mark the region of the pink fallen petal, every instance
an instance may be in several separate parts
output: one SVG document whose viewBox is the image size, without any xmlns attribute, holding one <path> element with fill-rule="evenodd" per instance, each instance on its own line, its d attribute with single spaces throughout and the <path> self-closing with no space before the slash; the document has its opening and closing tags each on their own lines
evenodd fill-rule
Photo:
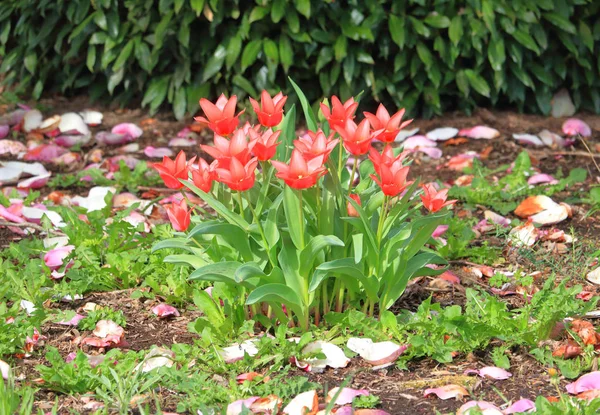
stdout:
<svg viewBox="0 0 600 415">
<path fill-rule="evenodd" d="M 448 225 L 439 225 L 434 231 L 432 234 L 433 239 L 434 238 L 438 238 L 445 234 L 449 227 Z"/>
<path fill-rule="evenodd" d="M 486 401 L 469 401 L 460 407 L 456 413 L 456 415 L 468 415 L 473 412 L 471 408 L 477 407 L 483 414 L 488 415 L 503 415 L 501 410 L 498 407 L 491 403 Z"/>
<path fill-rule="evenodd" d="M 535 410 L 535 403 L 528 399 L 520 399 L 504 410 L 503 413 L 506 415 L 517 413 L 521 413 L 532 412 Z"/>
<path fill-rule="evenodd" d="M 293 415 L 298 415 L 313 414 L 318 411 L 318 396 L 315 390 L 304 392 L 299 394 L 290 401 L 288 405 L 284 407 L 283 412 L 284 414 Z"/>
<path fill-rule="evenodd" d="M 566 385 L 566 389 L 569 394 L 578 394 L 590 390 L 600 390 L 600 371 L 595 371 L 586 374 L 582 376 L 574 382 L 570 383 Z"/>
<path fill-rule="evenodd" d="M 463 387 L 455 384 L 451 384 L 436 388 L 430 388 L 425 390 L 424 395 L 426 397 L 434 393 L 439 398 L 443 400 L 451 399 L 462 400 L 462 397 L 469 396 L 469 392 Z"/>
<path fill-rule="evenodd" d="M 195 139 L 190 137 L 190 138 L 177 137 L 170 140 L 168 144 L 171 147 L 190 147 L 198 145 Z"/>
<path fill-rule="evenodd" d="M 70 352 L 65 358 L 65 363 L 69 363 L 73 361 L 77 356 L 77 353 L 75 352 Z"/>
<path fill-rule="evenodd" d="M 470 128 L 460 130 L 457 135 L 474 139 L 492 139 L 496 138 L 500 136 L 500 132 L 493 128 L 486 126 L 481 125 Z"/>
<path fill-rule="evenodd" d="M 540 184 L 556 184 L 559 182 L 554 177 L 548 174 L 535 174 L 529 178 L 527 182 L 527 183 L 531 185 Z"/>
<path fill-rule="evenodd" d="M 331 413 L 335 415 L 355 415 L 355 410 L 350 406 L 342 406 L 332 410 Z M 324 410 L 317 412 L 317 415 L 327 415 L 325 410 Z M 365 415 L 369 415 L 367 414 L 362 414 Z"/>
<path fill-rule="evenodd" d="M 534 135 L 530 134 L 513 134 L 513 138 L 522 144 L 526 144 L 536 146 L 543 146 L 544 144 L 540 138 Z"/>
<path fill-rule="evenodd" d="M 36 109 L 25 112 L 23 119 L 23 132 L 30 132 L 36 129 L 41 125 L 43 121 L 43 117 L 41 112 Z"/>
<path fill-rule="evenodd" d="M 107 168 L 108 166 L 109 171 L 114 172 L 119 170 L 121 162 L 124 162 L 128 168 L 133 170 L 140 160 L 130 155 L 120 155 L 111 157 L 106 160 Z"/>
<path fill-rule="evenodd" d="M 428 132 L 426 136 L 428 139 L 436 141 L 445 141 L 456 136 L 458 134 L 459 130 L 455 128 L 449 127 L 441 127 L 443 128 L 438 128 Z"/>
<path fill-rule="evenodd" d="M 125 144 L 136 139 L 131 136 L 124 134 L 119 134 L 102 131 L 103 132 L 98 132 L 95 136 L 96 141 L 101 144 L 108 145 L 116 145 Z"/>
<path fill-rule="evenodd" d="M 93 330 L 94 335 L 111 343 L 118 344 L 123 338 L 125 333 L 122 327 L 116 323 L 110 320 L 101 320 L 97 322 L 94 332 Z"/>
<path fill-rule="evenodd" d="M 141 199 L 131 193 L 125 192 L 115 195 L 113 198 L 113 207 L 118 208 L 124 208 L 132 206 L 133 204 L 141 202 Z"/>
<path fill-rule="evenodd" d="M 86 345 L 99 348 L 108 347 L 112 345 L 113 343 L 107 339 L 103 339 L 95 337 L 84 337 L 79 343 L 80 346 Z"/>
<path fill-rule="evenodd" d="M 413 152 L 421 152 L 433 159 L 438 159 L 442 157 L 443 153 L 443 152 L 440 148 L 434 147 L 419 147 L 421 148 L 414 149 Z"/>
<path fill-rule="evenodd" d="M 238 400 L 233 402 L 229 404 L 227 408 L 226 415 L 237 415 L 241 414 L 244 408 L 249 409 L 254 402 L 260 398 L 258 397 L 250 397 L 250 398 Z"/>
<path fill-rule="evenodd" d="M 167 304 L 160 304 L 152 308 L 152 312 L 159 317 L 163 318 L 172 316 L 176 316 L 176 317 L 180 316 L 180 314 L 178 310 L 174 307 Z"/>
<path fill-rule="evenodd" d="M 340 387 L 335 387 L 329 391 L 326 398 L 326 402 L 328 403 L 335 398 L 334 405 L 342 405 L 351 404 L 354 399 L 359 396 L 366 396 L 370 395 L 369 391 L 363 389 L 359 390 L 350 388 L 342 388 L 340 393 Z"/>
<path fill-rule="evenodd" d="M 408 138 L 402 143 L 402 147 L 406 150 L 410 150 L 419 148 L 428 147 L 436 147 L 437 145 L 436 141 L 431 140 L 426 137 L 422 135 L 417 135 Z"/>
<path fill-rule="evenodd" d="M 323 354 L 325 358 L 308 358 L 303 361 L 309 364 L 309 371 L 319 373 L 323 371 L 326 367 L 337 368 L 343 368 L 347 366 L 350 361 L 346 356 L 341 348 L 331 343 L 323 341 L 316 341 L 310 343 L 304 347 L 301 354 L 312 354 L 316 353 Z"/>
<path fill-rule="evenodd" d="M 379 409 L 359 409 L 354 411 L 353 415 L 390 415 L 389 413 L 383 410 Z"/>
<path fill-rule="evenodd" d="M 88 135 L 90 133 L 89 128 L 80 115 L 76 113 L 70 112 L 71 113 L 66 113 L 61 116 L 60 121 L 58 128 L 61 134 Z"/>
<path fill-rule="evenodd" d="M 510 219 L 509 219 L 494 212 L 489 210 L 485 210 L 484 215 L 485 219 L 490 222 L 504 227 L 510 226 L 511 222 Z"/>
<path fill-rule="evenodd" d="M 509 378 L 513 375 L 511 373 L 499 367 L 488 366 L 480 369 L 478 374 L 482 377 L 485 377 L 498 380 L 504 380 Z"/>
<path fill-rule="evenodd" d="M 143 130 L 135 124 L 131 123 L 122 123 L 113 127 L 111 131 L 114 134 L 120 134 L 128 136 L 134 139 L 138 138 L 143 134 Z"/>
<path fill-rule="evenodd" d="M 2 374 L 2 378 L 6 380 L 8 378 L 10 371 L 10 367 L 7 363 L 2 360 L 0 360 L 0 373 Z"/>
<path fill-rule="evenodd" d="M 18 214 L 14 213 L 10 208 L 8 209 L 6 208 L 2 205 L 0 205 L 0 217 L 1 217 L 8 221 L 15 223 L 23 223 L 27 221 L 22 217 L 20 213 Z"/>
<path fill-rule="evenodd" d="M 144 150 L 144 154 L 148 157 L 151 158 L 155 158 L 172 157 L 174 154 L 172 150 L 168 148 L 164 147 L 156 148 L 151 146 L 147 146 Z"/>
<path fill-rule="evenodd" d="M 23 143 L 17 141 L 6 139 L 0 140 L 0 155 L 10 154 L 11 155 L 17 155 L 27 151 L 27 149 Z"/>
<path fill-rule="evenodd" d="M 67 245 L 67 246 L 56 248 L 49 251 L 44 255 L 44 262 L 51 270 L 55 270 L 59 268 L 63 265 L 64 261 L 75 248 L 73 245 Z"/>
<path fill-rule="evenodd" d="M 452 284 L 460 284 L 460 280 L 458 276 L 456 276 L 453 272 L 449 271 L 445 271 L 445 272 L 441 274 L 438 278 L 439 278 L 446 281 L 451 283 Z"/>
<path fill-rule="evenodd" d="M 3 139 L 8 136 L 8 135 L 10 131 L 10 126 L 6 124 L 4 125 L 0 125 L 0 139 Z"/>
<path fill-rule="evenodd" d="M 81 134 L 77 135 L 60 135 L 55 138 L 54 141 L 57 145 L 70 148 L 76 145 L 83 145 L 89 142 L 91 138 L 90 134 L 84 135 Z"/>
<path fill-rule="evenodd" d="M 378 366 L 396 361 L 401 354 L 409 347 L 405 345 L 399 345 L 393 342 L 389 341 L 374 343 L 368 338 L 350 338 L 347 343 L 347 347 L 352 351 L 359 354 L 364 360 L 373 365 Z"/>
<path fill-rule="evenodd" d="M 52 159 L 51 162 L 59 166 L 70 166 L 82 159 L 79 153 L 72 152 L 68 152 L 66 153 L 61 155 L 57 157 Z"/>
<path fill-rule="evenodd" d="M 582 120 L 574 118 L 570 118 L 565 121 L 562 126 L 563 133 L 569 136 L 574 136 L 579 135 L 583 137 L 590 137 L 592 134 L 590 126 Z"/>
<path fill-rule="evenodd" d="M 42 144 L 32 149 L 28 150 L 23 159 L 27 161 L 40 161 L 49 162 L 58 157 L 68 152 L 65 148 L 64 148 L 55 144 Z"/>
<path fill-rule="evenodd" d="M 449 169 L 457 171 L 461 171 L 468 167 L 471 167 L 473 164 L 473 159 L 482 157 L 477 153 L 473 151 L 469 151 L 464 153 L 451 157 L 449 161 L 444 165 Z"/>
<path fill-rule="evenodd" d="M 67 321 L 60 321 L 56 324 L 62 325 L 69 326 L 77 326 L 81 320 L 85 318 L 85 316 L 79 314 L 75 314 L 75 315 L 71 320 Z"/>
<path fill-rule="evenodd" d="M 46 174 L 32 177 L 28 179 L 22 181 L 17 184 L 18 189 L 39 189 L 45 186 L 48 182 L 52 173 L 48 173 Z"/>
<path fill-rule="evenodd" d="M 7 114 L 0 116 L 0 124 L 12 126 L 19 124 L 23 119 L 25 114 L 29 109 L 29 108 L 25 109 L 18 109 Z"/>
</svg>

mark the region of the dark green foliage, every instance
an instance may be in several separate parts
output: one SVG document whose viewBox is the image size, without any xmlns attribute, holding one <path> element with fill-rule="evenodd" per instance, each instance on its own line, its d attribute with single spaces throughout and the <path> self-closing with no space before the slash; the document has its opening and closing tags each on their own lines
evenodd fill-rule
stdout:
<svg viewBox="0 0 600 415">
<path fill-rule="evenodd" d="M 431 115 L 450 108 L 471 109 L 475 105 L 512 105 L 524 110 L 549 113 L 551 95 L 561 87 L 568 87 L 577 106 L 600 112 L 600 2 L 589 0 L 468 0 L 464 1 L 400 0 L 93 0 L 7 0 L 0 2 L 0 71 L 8 84 L 18 84 L 18 91 L 30 90 L 35 98 L 45 90 L 85 93 L 126 103 L 137 97 L 153 111 L 167 101 L 178 118 L 196 110 L 199 97 L 213 97 L 222 92 L 255 95 L 262 89 L 290 89 L 286 74 L 297 80 L 312 102 L 335 93 L 345 98 L 364 89 L 367 96 Z"/>
</svg>

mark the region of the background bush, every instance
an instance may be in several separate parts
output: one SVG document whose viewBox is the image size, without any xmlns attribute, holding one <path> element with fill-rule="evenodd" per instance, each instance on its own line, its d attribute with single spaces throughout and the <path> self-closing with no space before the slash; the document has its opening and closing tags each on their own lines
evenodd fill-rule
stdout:
<svg viewBox="0 0 600 415">
<path fill-rule="evenodd" d="M 94 98 L 108 97 L 124 104 L 138 97 L 153 110 L 168 101 L 178 118 L 196 110 L 199 97 L 214 96 L 223 91 L 256 96 L 261 89 L 288 89 L 287 74 L 298 82 L 312 101 L 337 93 L 345 98 L 364 89 L 366 96 L 404 106 L 425 116 L 451 108 L 469 109 L 476 105 L 510 105 L 521 110 L 549 112 L 552 94 L 562 87 L 568 87 L 576 105 L 600 113 L 600 0 L 255 0 L 1 0 L 0 5 L 0 69 L 8 84 L 17 85 L 18 91 L 30 91 L 35 99 L 45 90 L 88 94 Z"/>
</svg>

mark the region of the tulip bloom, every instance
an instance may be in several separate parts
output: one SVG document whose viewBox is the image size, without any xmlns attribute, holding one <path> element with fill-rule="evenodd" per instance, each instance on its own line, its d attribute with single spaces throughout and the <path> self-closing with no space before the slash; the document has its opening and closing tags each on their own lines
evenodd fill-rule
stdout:
<svg viewBox="0 0 600 415">
<path fill-rule="evenodd" d="M 321 111 L 332 129 L 335 129 L 336 125 L 338 127 L 344 128 L 347 120 L 351 120 L 354 118 L 354 114 L 358 106 L 358 103 L 354 101 L 354 98 L 349 98 L 343 105 L 337 96 L 332 96 L 331 101 L 332 105 L 331 112 L 329 107 L 323 103 L 320 104 Z"/>
<path fill-rule="evenodd" d="M 392 197 L 396 196 L 406 189 L 406 188 L 414 182 L 411 181 L 407 182 L 407 178 L 409 171 L 409 166 L 403 166 L 400 160 L 388 166 L 382 163 L 379 167 L 378 178 L 375 174 L 370 176 L 380 187 L 385 195 Z"/>
<path fill-rule="evenodd" d="M 251 140 L 250 145 L 252 149 L 253 154 L 261 161 L 266 161 L 272 158 L 276 154 L 277 146 L 281 143 L 277 141 L 281 133 L 281 130 L 274 132 L 269 129 L 261 135 L 257 133 L 250 129 L 250 134 Z"/>
<path fill-rule="evenodd" d="M 164 155 L 162 163 L 151 163 L 150 165 L 159 172 L 159 174 L 168 188 L 175 189 L 179 189 L 183 187 L 183 184 L 179 181 L 180 179 L 187 180 L 188 178 L 188 173 L 189 169 L 196 157 L 194 157 L 186 162 L 186 154 L 181 150 L 174 161 Z"/>
<path fill-rule="evenodd" d="M 342 142 L 345 149 L 354 156 L 358 156 L 366 154 L 371 147 L 372 137 L 370 129 L 370 122 L 365 118 L 358 126 L 353 120 L 347 120 L 344 128 L 337 126 L 334 128 L 342 138 Z"/>
<path fill-rule="evenodd" d="M 245 191 L 253 187 L 255 180 L 255 171 L 258 161 L 256 157 L 249 160 L 245 165 L 237 158 L 232 158 L 227 168 L 221 168 L 219 164 L 216 170 L 218 177 L 218 181 L 219 181 L 227 185 L 230 189 L 238 191 Z"/>
<path fill-rule="evenodd" d="M 265 127 L 273 127 L 278 125 L 281 121 L 283 117 L 283 107 L 287 99 L 287 96 L 285 96 L 280 92 L 272 98 L 266 90 L 263 90 L 261 94 L 261 104 L 252 98 L 249 99 L 254 110 L 258 117 L 259 123 Z"/>
<path fill-rule="evenodd" d="M 174 201 L 170 206 L 166 208 L 167 214 L 172 225 L 175 230 L 181 232 L 185 231 L 189 227 L 191 220 L 191 213 L 192 209 L 187 210 L 187 204 L 185 199 L 181 199 L 178 203 Z"/>
<path fill-rule="evenodd" d="M 325 174 L 326 170 L 323 165 L 325 156 L 321 155 L 313 158 L 307 162 L 298 149 L 294 149 L 291 158 L 289 165 L 278 161 L 270 161 L 278 172 L 276 176 L 281 179 L 289 186 L 295 189 L 305 189 L 314 186 L 319 178 Z"/>
<path fill-rule="evenodd" d="M 307 161 L 320 156 L 323 156 L 323 164 L 327 161 L 329 156 L 339 141 L 338 139 L 332 140 L 334 133 L 331 133 L 328 138 L 320 129 L 317 133 L 310 131 L 306 134 L 293 142 L 294 146 L 302 155 L 305 159 Z"/>
<path fill-rule="evenodd" d="M 405 156 L 404 151 L 397 156 L 394 155 L 393 148 L 390 146 L 386 146 L 383 150 L 381 154 L 374 148 L 370 148 L 369 153 L 369 158 L 373 164 L 376 173 L 380 174 L 380 166 L 384 165 L 388 167 L 397 162 L 402 163 Z"/>
<path fill-rule="evenodd" d="M 425 193 L 420 196 L 424 206 L 432 213 L 434 213 L 438 211 L 444 207 L 451 205 L 457 202 L 457 200 L 452 200 L 446 201 L 448 193 L 448 189 L 443 189 L 438 191 L 432 183 L 421 185 Z"/>
<path fill-rule="evenodd" d="M 199 159 L 199 168 L 192 170 L 192 180 L 195 186 L 206 193 L 210 192 L 215 175 L 214 169 L 218 161 L 214 162 L 209 166 L 207 162 L 203 159 Z"/>
<path fill-rule="evenodd" d="M 349 216 L 352 217 L 359 217 L 359 213 L 358 212 L 349 200 L 347 203 L 347 211 Z M 350 194 L 349 197 L 353 200 L 360 206 L 362 206 L 361 201 L 359 195 L 355 194 Z"/>
<path fill-rule="evenodd" d="M 239 123 L 239 116 L 245 111 L 243 110 L 236 115 L 235 112 L 237 102 L 237 98 L 235 95 L 228 99 L 227 99 L 223 93 L 221 95 L 215 104 L 204 98 L 200 99 L 199 103 L 206 116 L 207 117 L 195 117 L 194 119 L 199 122 L 206 123 L 211 130 L 217 134 L 222 136 L 226 136 L 232 133 L 237 127 Z"/>
<path fill-rule="evenodd" d="M 394 141 L 397 135 L 402 129 L 412 122 L 412 120 L 408 120 L 401 123 L 405 110 L 406 109 L 402 109 L 390 117 L 389 113 L 384 106 L 380 104 L 376 113 L 375 114 L 364 112 L 364 116 L 369 120 L 372 127 L 375 131 L 374 138 L 387 143 L 395 142 Z"/>
<path fill-rule="evenodd" d="M 229 163 L 232 158 L 237 158 L 242 164 L 246 164 L 250 160 L 252 145 L 249 145 L 247 137 L 243 130 L 239 129 L 234 134 L 230 140 L 227 139 L 218 135 L 214 135 L 214 147 L 206 145 L 201 145 L 202 150 L 209 154 L 215 159 L 219 161 L 219 167 L 224 168 L 228 168 Z"/>
</svg>

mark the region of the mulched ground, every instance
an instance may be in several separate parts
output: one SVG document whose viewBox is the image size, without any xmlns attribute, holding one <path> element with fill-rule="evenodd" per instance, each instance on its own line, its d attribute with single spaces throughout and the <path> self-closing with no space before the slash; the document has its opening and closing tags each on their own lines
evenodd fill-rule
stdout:
<svg viewBox="0 0 600 415">
<path fill-rule="evenodd" d="M 461 376 L 465 369 L 493 364 L 482 354 L 462 356 L 450 365 L 441 365 L 429 360 L 410 362 L 408 372 L 390 368 L 374 372 L 370 367 L 353 362 L 345 370 L 328 370 L 322 374 L 309 374 L 311 380 L 318 382 L 325 388 L 337 387 L 348 376 L 352 377 L 351 387 L 367 389 L 381 398 L 382 408 L 393 414 L 433 414 L 435 410 L 445 413 L 454 411 L 463 403 L 452 400 L 444 401 L 437 398 L 423 398 L 423 389 L 432 386 L 442 386 Z M 412 124 L 425 132 L 438 127 L 450 126 L 460 128 L 483 124 L 498 129 L 502 136 L 493 140 L 471 140 L 466 144 L 443 147 L 444 158 L 427 162 L 417 158 L 411 174 L 425 181 L 437 179 L 450 182 L 461 174 L 441 167 L 451 156 L 470 150 L 480 152 L 493 146 L 485 165 L 492 168 L 511 163 L 524 148 L 512 139 L 512 133 L 537 133 L 544 128 L 558 133 L 564 120 L 509 112 L 498 112 L 481 109 L 470 116 L 454 113 L 431 120 L 417 120 Z M 147 349 L 152 345 L 170 345 L 176 343 L 193 343 L 195 336 L 187 331 L 187 324 L 198 316 L 194 311 L 185 311 L 182 316 L 169 321 L 158 320 L 151 313 L 153 302 L 130 298 L 131 290 L 110 293 L 95 293 L 67 306 L 73 310 L 89 301 L 124 311 L 127 320 L 126 337 L 133 350 Z M 535 399 L 537 395 L 554 396 L 557 391 L 544 367 L 522 350 L 511 355 L 513 377 L 503 382 L 469 377 L 472 399 L 488 400 L 496 403 L 523 398 Z M 104 127 L 123 122 L 131 122 L 149 127 L 139 141 L 142 150 L 148 145 L 163 147 L 186 123 L 174 121 L 169 114 L 159 114 L 150 118 L 143 110 L 113 110 L 92 105 L 84 98 L 69 99 L 57 98 L 43 101 L 44 113 L 76 111 L 86 108 L 96 108 L 104 113 Z M 600 176 L 590 156 L 581 155 L 583 148 L 577 148 L 578 156 L 549 149 L 527 149 L 543 173 L 555 173 L 560 167 L 565 173 L 575 167 L 582 167 L 588 170 L 590 179 Z M 444 305 L 463 304 L 465 295 L 459 290 L 431 290 L 424 281 L 410 287 L 401 302 L 402 306 L 413 309 L 424 299 L 431 295 Z M 600 223 L 596 217 L 584 218 L 585 209 L 576 208 L 574 217 L 557 226 L 566 231 L 574 227 L 576 235 L 584 241 L 588 251 L 600 248 Z M 70 328 L 49 324 L 43 328 L 42 334 L 48 336 L 50 345 L 55 346 L 65 356 L 76 349 L 70 341 L 82 333 Z M 596 138 L 591 141 L 593 151 L 598 152 L 598 132 L 600 128 L 600 116 L 579 113 L 578 117 L 588 123 L 595 132 Z M 82 407 L 82 403 L 75 398 L 58 395 L 62 413 Z M 52 408 L 56 394 L 40 392 L 38 401 L 41 408 Z M 459 262 L 453 264 L 453 271 L 460 275 L 465 285 L 486 285 L 474 278 L 469 282 Z M 0 249 L 18 237 L 6 228 L 0 228 Z M 43 362 L 38 358 L 21 361 L 22 373 L 35 373 L 27 369 Z M 85 187 L 64 190 L 68 193 L 86 194 Z M 47 164 L 48 169 L 55 172 L 63 170 Z M 586 285 L 586 289 L 599 293 L 595 286 Z M 593 181 L 589 179 L 583 189 L 587 189 Z M 114 154 L 114 150 L 105 149 L 107 155 Z M 556 199 L 561 200 L 569 195 L 559 195 Z M 533 269 L 537 264 L 523 264 Z M 136 154 L 141 159 L 147 159 L 143 154 Z M 563 379 L 560 389 L 567 383 Z M 298 370 L 296 375 L 306 375 Z M 540 256 L 549 255 L 540 251 Z M 194 153 L 187 148 L 188 155 Z M 167 406 L 163 410 L 175 409 Z M 205 139 L 210 140 L 207 133 Z"/>
</svg>

